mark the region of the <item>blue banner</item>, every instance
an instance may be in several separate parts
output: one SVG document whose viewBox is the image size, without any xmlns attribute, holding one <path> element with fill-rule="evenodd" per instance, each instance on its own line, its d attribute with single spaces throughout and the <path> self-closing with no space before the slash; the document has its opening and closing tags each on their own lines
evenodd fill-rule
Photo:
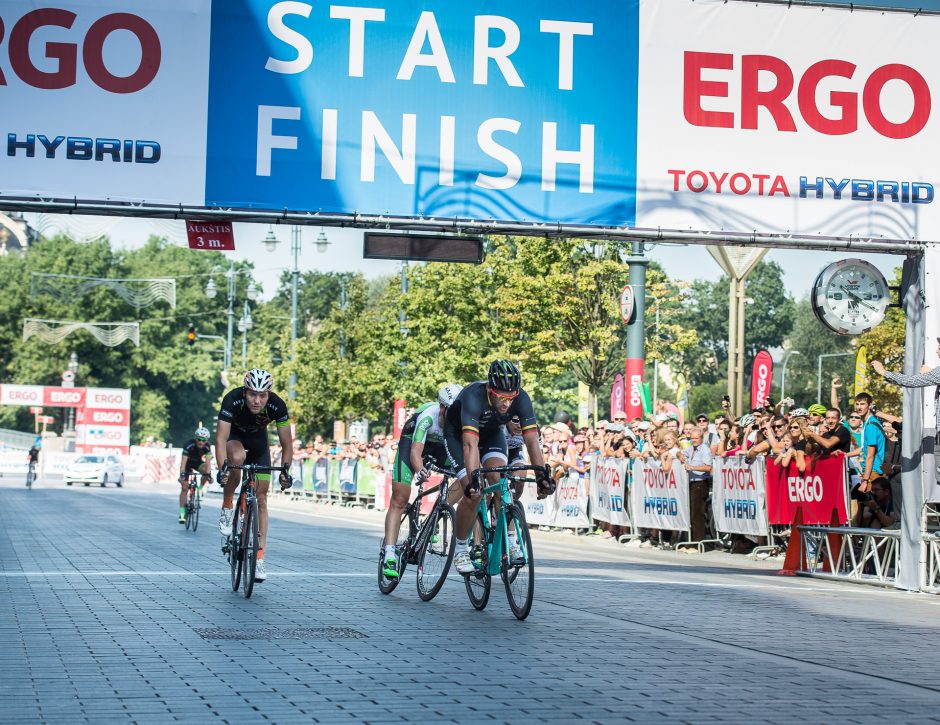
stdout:
<svg viewBox="0 0 940 725">
<path fill-rule="evenodd" d="M 553 0 L 536 3 L 403 1 L 363 7 L 260 0 L 232 0 L 212 7 L 205 204 L 212 206 L 444 217 L 630 226 L 635 222 L 637 147 L 638 2 L 580 4 Z"/>
</svg>

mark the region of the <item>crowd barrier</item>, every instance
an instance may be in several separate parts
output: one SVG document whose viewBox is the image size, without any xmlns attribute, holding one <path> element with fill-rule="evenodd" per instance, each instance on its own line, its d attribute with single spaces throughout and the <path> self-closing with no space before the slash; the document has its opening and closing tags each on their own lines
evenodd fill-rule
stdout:
<svg viewBox="0 0 940 725">
<path fill-rule="evenodd" d="M 323 502 L 347 505 L 360 505 L 368 507 L 374 506 L 380 490 L 384 496 L 385 473 L 375 469 L 362 459 L 332 459 L 322 458 L 302 458 L 294 461 L 292 468 L 293 485 L 286 493 L 296 496 L 314 499 Z"/>
</svg>

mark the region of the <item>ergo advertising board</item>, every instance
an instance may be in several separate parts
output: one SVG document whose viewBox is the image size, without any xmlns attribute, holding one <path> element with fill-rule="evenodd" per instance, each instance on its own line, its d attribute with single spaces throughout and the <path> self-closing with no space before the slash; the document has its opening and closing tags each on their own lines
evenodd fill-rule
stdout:
<svg viewBox="0 0 940 725">
<path fill-rule="evenodd" d="M 765 232 L 940 240 L 935 198 L 937 115 L 932 102 L 940 70 L 932 55 L 940 25 L 938 17 L 711 0 L 449 2 L 408 0 L 339 4 L 265 0 L 139 0 L 131 6 L 111 0 L 0 1 L 0 100 L 3 104 L 0 199 L 73 199 L 110 203 L 378 215 L 682 230 Z"/>
</svg>

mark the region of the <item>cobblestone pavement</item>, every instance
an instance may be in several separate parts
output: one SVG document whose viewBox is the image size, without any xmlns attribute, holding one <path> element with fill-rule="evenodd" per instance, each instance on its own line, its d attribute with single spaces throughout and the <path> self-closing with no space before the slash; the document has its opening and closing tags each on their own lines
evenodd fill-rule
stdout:
<svg viewBox="0 0 940 725">
<path fill-rule="evenodd" d="M 472 610 L 460 579 L 450 578 L 434 602 L 422 603 L 415 593 L 413 568 L 390 597 L 376 591 L 375 570 L 382 516 L 372 512 L 281 502 L 274 513 L 268 548 L 269 577 L 248 600 L 231 591 L 215 528 L 219 498 L 208 499 L 197 534 L 178 526 L 171 489 L 85 489 L 43 481 L 30 492 L 0 478 L 0 686 L 2 723 L 153 722 L 531 722 L 566 721 L 668 723 L 919 722 L 940 719 L 940 685 L 935 674 L 940 598 L 853 585 L 773 575 L 779 564 L 720 554 L 692 555 L 629 549 L 608 542 L 535 532 L 536 602 L 527 622 L 514 620 L 497 581 L 487 610 Z M 218 628 L 257 637 L 240 640 L 212 638 Z"/>
</svg>

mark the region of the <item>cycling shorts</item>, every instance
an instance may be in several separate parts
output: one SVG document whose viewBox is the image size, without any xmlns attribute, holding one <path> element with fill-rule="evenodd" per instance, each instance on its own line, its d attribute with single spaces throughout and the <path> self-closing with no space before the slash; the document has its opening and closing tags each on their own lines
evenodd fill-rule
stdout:
<svg viewBox="0 0 940 725">
<path fill-rule="evenodd" d="M 508 448 L 504 428 L 501 426 L 497 428 L 480 431 L 478 446 L 482 466 L 489 466 L 505 465 L 508 460 Z M 461 433 L 448 427 L 445 430 L 445 445 L 447 452 L 454 462 L 454 467 L 458 472 L 458 479 L 463 479 L 467 474 L 463 453 L 463 443 Z"/>
<path fill-rule="evenodd" d="M 403 437 L 399 442 L 394 462 L 392 476 L 392 483 L 411 485 L 414 475 L 410 465 L 412 440 Z M 422 453 L 424 458 L 432 458 L 435 465 L 442 468 L 451 468 L 454 464 L 449 459 L 444 445 L 433 443 L 426 443 Z"/>
<path fill-rule="evenodd" d="M 227 441 L 237 441 L 241 443 L 246 452 L 245 464 L 255 464 L 263 466 L 271 466 L 271 461 L 267 433 L 264 429 L 252 432 L 248 432 L 232 427 Z M 265 480 L 269 478 L 269 474 L 260 474 L 256 477 Z"/>
</svg>

